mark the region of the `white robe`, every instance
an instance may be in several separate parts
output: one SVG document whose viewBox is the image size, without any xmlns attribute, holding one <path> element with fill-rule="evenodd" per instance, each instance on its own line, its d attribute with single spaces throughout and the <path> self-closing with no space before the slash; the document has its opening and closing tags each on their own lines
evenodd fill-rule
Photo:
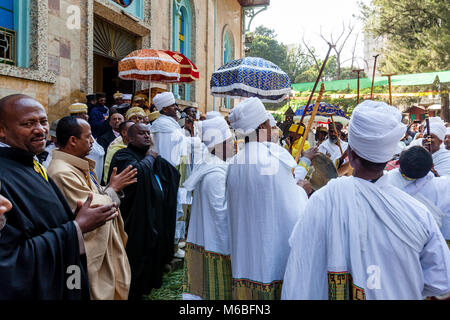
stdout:
<svg viewBox="0 0 450 320">
<path fill-rule="evenodd" d="M 226 180 L 228 164 L 210 153 L 202 164 L 196 165 L 190 177 L 183 185 L 188 192 L 194 191 L 191 215 L 190 218 L 187 242 L 202 247 L 207 251 L 227 256 L 230 255 L 230 242 L 229 217 L 227 209 L 226 192 Z M 191 294 L 183 294 L 183 300 L 201 299 L 202 298 Z"/>
<path fill-rule="evenodd" d="M 326 139 L 318 148 L 318 152 L 319 152 L 326 155 L 330 157 L 330 158 L 336 166 L 336 160 L 340 158 L 342 155 L 340 149 L 338 145 L 331 142 L 330 139 Z M 340 142 L 342 148 L 342 152 L 345 152 L 347 150 L 348 144 L 347 142 L 341 140 Z"/>
<path fill-rule="evenodd" d="M 155 152 L 156 152 L 175 167 L 179 165 L 182 157 L 187 155 L 187 146 L 184 131 L 177 122 L 171 117 L 164 115 L 162 115 L 152 123 L 150 130 L 153 135 Z"/>
<path fill-rule="evenodd" d="M 425 177 L 415 180 L 408 180 L 402 177 L 399 169 L 395 169 L 388 172 L 389 183 L 412 196 L 424 204 L 430 211 L 433 215 L 445 239 L 450 241 L 450 178 L 444 176 L 437 178 L 431 172 Z"/>
<path fill-rule="evenodd" d="M 334 291 L 328 289 L 340 285 L 338 275 L 351 275 L 352 283 L 347 288 L 368 300 L 381 299 L 391 300 L 412 299 L 422 299 L 428 296 L 437 296 L 450 292 L 450 251 L 433 217 L 424 205 L 402 191 L 389 184 L 387 177 L 383 176 L 375 183 L 354 177 L 344 177 L 332 180 L 324 187 L 313 194 L 308 203 L 290 238 L 291 251 L 284 279 L 282 298 L 290 300 L 316 299 L 325 301 Z"/>
<path fill-rule="evenodd" d="M 102 181 L 103 177 L 104 161 L 105 153 L 104 148 L 94 139 L 94 141 L 90 153 L 85 157 L 94 161 L 95 161 L 95 169 L 98 180 L 98 181 Z"/>
<path fill-rule="evenodd" d="M 439 150 L 432 154 L 433 161 L 435 170 L 437 171 L 440 176 L 450 176 L 450 150 L 447 150 L 444 148 L 439 149 Z"/>
<path fill-rule="evenodd" d="M 260 285 L 267 285 L 277 281 L 282 281 L 289 252 L 288 238 L 308 199 L 306 193 L 301 187 L 297 186 L 291 171 L 296 165 L 295 161 L 287 150 L 276 144 L 268 142 L 261 143 L 251 142 L 233 158 L 229 167 L 227 181 L 227 199 L 231 225 L 231 257 L 233 282 L 245 280 Z"/>
</svg>

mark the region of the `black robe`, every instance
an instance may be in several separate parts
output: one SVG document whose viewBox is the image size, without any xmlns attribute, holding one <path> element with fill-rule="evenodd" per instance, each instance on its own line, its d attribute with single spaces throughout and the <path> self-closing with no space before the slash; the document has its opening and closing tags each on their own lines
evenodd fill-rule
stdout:
<svg viewBox="0 0 450 320">
<path fill-rule="evenodd" d="M 111 142 L 116 139 L 116 137 L 111 129 L 104 134 L 99 137 L 98 136 L 97 143 L 99 143 L 104 149 L 106 155 L 107 151 L 107 150 Z"/>
<path fill-rule="evenodd" d="M 12 210 L 6 213 L 6 225 L 0 232 L 0 300 L 13 300 L 20 299 L 33 300 L 37 299 L 54 300 L 72 300 L 89 299 L 89 286 L 87 272 L 86 255 L 80 256 L 80 251 L 76 227 L 73 222 L 74 216 L 66 200 L 50 177 L 48 182 L 38 173 L 34 170 L 33 155 L 23 150 L 12 148 L 0 148 L 0 167 L 1 195 L 5 196 L 13 205 Z M 71 268 L 78 269 L 80 277 L 80 289 L 70 289 L 67 285 L 68 280 L 71 285 L 74 273 Z"/>
<path fill-rule="evenodd" d="M 125 230 L 129 236 L 126 248 L 132 275 L 129 299 L 141 299 L 143 294 L 149 294 L 153 288 L 160 288 L 165 264 L 172 260 L 174 252 L 174 241 L 176 221 L 177 196 L 180 174 L 171 164 L 159 156 L 155 160 L 152 167 L 150 160 L 145 159 L 145 152 L 129 144 L 129 147 L 118 151 L 113 157 L 108 177 L 110 177 L 115 166 L 120 174 L 129 164 L 138 169 L 137 182 L 123 190 L 125 194 L 125 198 L 121 200 L 120 210 L 125 223 Z M 159 176 L 163 191 L 162 192 L 154 174 Z"/>
</svg>

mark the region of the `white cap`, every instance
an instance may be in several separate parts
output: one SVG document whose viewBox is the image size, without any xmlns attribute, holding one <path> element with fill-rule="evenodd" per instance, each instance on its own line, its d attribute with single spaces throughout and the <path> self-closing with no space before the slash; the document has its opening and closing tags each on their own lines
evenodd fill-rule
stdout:
<svg viewBox="0 0 450 320">
<path fill-rule="evenodd" d="M 366 160 L 376 163 L 384 163 L 390 161 L 397 150 L 399 141 L 404 135 L 406 131 L 406 126 L 401 122 L 402 116 L 399 110 L 383 102 L 367 100 L 355 107 L 352 115 L 349 126 L 348 142 L 350 146 L 357 155 Z"/>
<path fill-rule="evenodd" d="M 153 102 L 156 108 L 160 111 L 165 107 L 171 106 L 172 105 L 176 103 L 175 98 L 172 92 L 164 92 L 158 94 L 153 98 Z"/>
<path fill-rule="evenodd" d="M 258 126 L 270 119 L 261 100 L 255 97 L 251 97 L 246 99 L 234 107 L 231 112 L 229 116 L 229 120 L 231 125 L 233 129 L 240 131 L 242 134 L 247 135 L 256 130 Z"/>
<path fill-rule="evenodd" d="M 211 148 L 218 144 L 222 143 L 226 140 L 232 137 L 232 134 L 227 123 L 223 117 L 216 117 L 212 119 L 206 120 L 200 122 L 201 128 L 201 134 L 203 143 L 209 148 Z"/>
<path fill-rule="evenodd" d="M 447 129 L 443 120 L 439 117 L 431 117 L 429 118 L 430 128 L 430 133 L 435 135 L 442 141 L 444 141 Z M 426 132 L 426 129 L 423 131 Z"/>
<path fill-rule="evenodd" d="M 131 100 L 132 98 L 132 94 L 123 94 L 122 99 L 123 100 Z"/>
<path fill-rule="evenodd" d="M 223 117 L 221 113 L 217 111 L 210 111 L 206 113 L 206 118 L 207 120 L 212 119 L 216 117 Z"/>
</svg>

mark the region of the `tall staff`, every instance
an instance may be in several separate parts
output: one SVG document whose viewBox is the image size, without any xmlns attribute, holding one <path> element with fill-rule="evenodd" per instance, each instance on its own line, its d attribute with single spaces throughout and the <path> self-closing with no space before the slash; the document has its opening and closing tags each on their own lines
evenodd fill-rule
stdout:
<svg viewBox="0 0 450 320">
<path fill-rule="evenodd" d="M 321 68 L 318 76 L 316 80 L 309 98 L 304 110 L 300 121 L 295 134 L 299 134 L 300 130 L 300 127 L 304 127 L 302 124 L 308 108 L 311 102 L 315 92 L 317 86 L 322 76 L 325 67 L 332 49 L 336 46 L 329 43 L 329 49 L 327 53 L 326 57 Z M 292 150 L 293 144 L 291 144 L 289 152 L 292 153 Z M 305 132 L 304 130 L 301 134 L 301 137 L 303 137 Z"/>
<path fill-rule="evenodd" d="M 376 69 L 377 59 L 380 54 L 378 54 L 374 56 L 375 60 L 374 61 L 373 76 L 372 80 L 371 95 L 371 101 L 373 98 L 374 85 L 375 75 Z"/>
<path fill-rule="evenodd" d="M 352 70 L 352 72 L 356 72 L 357 74 L 357 104 L 361 103 L 360 102 L 360 73 L 364 71 L 364 69 L 358 69 L 356 70 Z"/>
<path fill-rule="evenodd" d="M 388 77 L 389 89 L 389 101 L 391 106 L 393 105 L 392 94 L 391 77 L 391 76 L 395 74 L 384 74 L 381 76 L 386 76 Z"/>
</svg>

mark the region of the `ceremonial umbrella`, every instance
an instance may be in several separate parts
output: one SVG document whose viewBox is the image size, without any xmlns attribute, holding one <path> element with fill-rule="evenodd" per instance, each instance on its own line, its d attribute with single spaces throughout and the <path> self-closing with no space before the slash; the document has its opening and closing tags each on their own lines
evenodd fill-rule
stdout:
<svg viewBox="0 0 450 320">
<path fill-rule="evenodd" d="M 261 101 L 271 103 L 277 103 L 282 101 L 291 93 L 291 82 L 288 75 L 275 64 L 262 58 L 250 57 L 240 59 L 231 61 L 222 66 L 216 71 L 212 75 L 210 83 L 211 95 L 218 97 L 234 98 L 247 97 L 258 97 Z"/>
<path fill-rule="evenodd" d="M 151 82 L 176 81 L 180 80 L 180 64 L 168 54 L 161 50 L 147 49 L 140 49 L 132 52 L 120 61 L 118 66 L 119 74 L 119 78 L 127 80 L 137 80 Z"/>
<path fill-rule="evenodd" d="M 172 51 L 163 51 L 170 56 L 180 64 L 180 80 L 168 80 L 162 82 L 173 83 L 189 83 L 199 79 L 199 72 L 197 68 L 193 62 L 181 53 Z"/>
<path fill-rule="evenodd" d="M 151 49 L 140 49 L 132 52 L 119 62 L 119 77 L 128 80 L 137 80 L 150 82 L 171 83 L 188 83 L 199 79 L 199 73 L 194 63 L 182 54 L 177 52 Z M 151 91 L 149 88 L 149 101 L 151 98 Z"/>
<path fill-rule="evenodd" d="M 314 120 L 315 123 L 322 122 L 329 122 L 329 115 L 332 114 L 335 122 L 341 122 L 344 126 L 349 124 L 350 119 L 345 114 L 339 107 L 331 104 L 325 103 L 320 103 L 319 108 L 315 117 Z M 295 113 L 294 120 L 300 120 L 304 110 L 305 106 L 300 107 Z M 304 121 L 308 121 L 312 113 L 314 105 L 309 105 L 307 112 L 305 116 Z"/>
</svg>

